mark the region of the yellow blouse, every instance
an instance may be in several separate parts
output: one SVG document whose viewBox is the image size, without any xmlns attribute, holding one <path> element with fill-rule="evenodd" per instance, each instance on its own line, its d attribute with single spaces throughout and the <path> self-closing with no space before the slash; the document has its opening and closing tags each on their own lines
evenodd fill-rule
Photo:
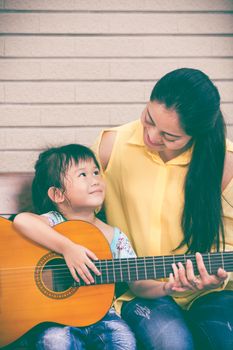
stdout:
<svg viewBox="0 0 233 350">
<path fill-rule="evenodd" d="M 107 220 L 112 226 L 117 226 L 127 234 L 138 256 L 167 255 L 173 254 L 173 250 L 178 246 L 183 237 L 180 223 L 183 206 L 183 186 L 192 150 L 190 149 L 173 159 L 165 163 L 160 157 L 158 153 L 150 152 L 143 143 L 143 130 L 141 122 L 138 120 L 109 130 L 117 132 L 116 138 L 107 168 L 103 173 L 107 186 L 105 205 Z M 224 222 L 227 250 L 233 250 L 233 179 L 222 193 Z M 186 292 L 174 299 L 185 307 L 200 293 Z M 103 130 L 95 147 L 98 159 L 98 148 L 102 135 L 107 130 Z M 227 149 L 233 152 L 233 144 L 227 141 Z M 175 254 L 182 254 L 186 251 L 186 247 L 182 247 Z M 128 300 L 133 297 L 129 294 L 122 299 Z M 231 287 L 228 282 L 227 288 L 233 289 L 233 282 Z"/>
</svg>

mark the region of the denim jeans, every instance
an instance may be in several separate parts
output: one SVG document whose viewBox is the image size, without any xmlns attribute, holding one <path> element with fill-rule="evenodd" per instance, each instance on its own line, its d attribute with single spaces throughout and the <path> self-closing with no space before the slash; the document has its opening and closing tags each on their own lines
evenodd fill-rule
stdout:
<svg viewBox="0 0 233 350">
<path fill-rule="evenodd" d="M 205 350 L 233 350 L 233 291 L 223 291 L 221 292 L 213 292 L 198 299 L 192 306 L 188 313 L 190 325 L 196 345 L 196 349 Z"/>
<path fill-rule="evenodd" d="M 183 311 L 175 302 L 171 297 L 163 297 L 155 299 L 145 299 L 137 298 L 124 304 L 122 308 L 122 317 L 130 326 L 134 332 L 140 345 L 140 349 L 147 350 L 151 349 L 162 350 L 229 350 L 233 350 L 233 291 L 223 291 L 221 292 L 214 292 L 200 298 L 194 303 L 189 311 Z"/>
<path fill-rule="evenodd" d="M 21 341 L 16 344 L 11 349 L 20 349 L 20 346 L 30 350 L 34 349 L 39 350 L 82 350 L 86 349 L 95 350 L 136 350 L 136 341 L 134 335 L 127 324 L 118 316 L 113 308 L 111 308 L 104 318 L 95 324 L 85 327 L 79 327 L 60 326 L 56 324 L 50 324 L 46 327 L 45 323 L 35 328 L 40 331 L 36 332 L 34 329 L 23 337 Z"/>
<path fill-rule="evenodd" d="M 179 306 L 175 303 L 171 297 L 161 297 L 163 298 L 149 299 L 144 299 L 136 298 L 131 301 L 124 304 L 122 308 L 122 317 L 131 327 L 135 334 L 141 349 L 152 350 L 152 349 L 167 350 L 194 350 L 193 340 L 185 320 L 184 315 Z"/>
</svg>

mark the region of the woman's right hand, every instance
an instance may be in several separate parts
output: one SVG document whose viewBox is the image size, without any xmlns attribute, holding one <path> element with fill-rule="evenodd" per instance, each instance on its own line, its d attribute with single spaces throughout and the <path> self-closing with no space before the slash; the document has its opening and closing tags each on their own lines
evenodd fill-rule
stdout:
<svg viewBox="0 0 233 350">
<path fill-rule="evenodd" d="M 100 271 L 96 267 L 92 260 L 98 260 L 97 256 L 91 251 L 89 249 L 77 244 L 71 241 L 64 246 L 62 254 L 63 254 L 64 258 L 69 269 L 71 274 L 75 281 L 80 282 L 79 276 L 87 285 L 94 283 L 94 279 L 90 271 L 94 272 L 97 276 L 101 275 Z"/>
</svg>

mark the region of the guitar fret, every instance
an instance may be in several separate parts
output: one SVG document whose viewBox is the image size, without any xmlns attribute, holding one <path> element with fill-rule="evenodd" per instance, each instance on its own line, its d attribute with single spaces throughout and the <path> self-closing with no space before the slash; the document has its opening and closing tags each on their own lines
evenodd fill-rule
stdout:
<svg viewBox="0 0 233 350">
<path fill-rule="evenodd" d="M 128 275 L 128 280 L 131 281 L 131 278 L 129 264 L 129 259 L 127 259 L 127 263 Z"/>
<path fill-rule="evenodd" d="M 164 277 L 166 277 L 166 269 L 165 262 L 165 258 L 163 255 L 162 259 L 163 257 L 163 265 L 164 273 Z"/>
<path fill-rule="evenodd" d="M 99 275 L 101 284 L 103 283 L 103 277 L 102 272 L 103 274 L 101 266 L 101 260 L 99 260 L 99 266 L 101 273 L 100 277 Z"/>
<path fill-rule="evenodd" d="M 130 282 L 131 280 L 133 281 L 137 280 L 137 272 L 135 263 L 136 259 L 137 258 L 131 258 L 133 259 L 129 259 L 128 262 L 130 274 Z"/>
<path fill-rule="evenodd" d="M 145 272 L 146 274 L 145 268 L 145 264 L 144 257 L 140 257 L 137 262 L 138 272 L 138 280 L 145 279 Z"/>
<path fill-rule="evenodd" d="M 106 268 L 108 272 L 107 273 L 107 279 L 108 283 L 114 283 L 113 270 L 113 260 L 106 260 Z"/>
<path fill-rule="evenodd" d="M 105 264 L 106 272 L 107 283 L 109 283 L 109 278 L 108 269 L 107 260 L 105 260 Z"/>
<path fill-rule="evenodd" d="M 148 273 L 148 278 L 151 279 L 155 279 L 154 266 L 154 261 L 153 257 L 148 257 L 148 265 L 149 265 L 147 273 Z"/>
<path fill-rule="evenodd" d="M 186 255 L 183 255 L 184 260 L 184 264 L 186 267 L 187 258 L 186 260 Z"/>
<path fill-rule="evenodd" d="M 121 267 L 121 259 L 116 259 L 114 263 L 115 265 L 116 281 L 117 282 L 121 282 L 123 281 L 123 277 Z"/>
<path fill-rule="evenodd" d="M 152 258 L 153 266 L 154 278 L 156 279 L 157 274 L 156 273 L 155 260 L 156 259 Z"/>
<path fill-rule="evenodd" d="M 136 263 L 135 265 L 136 269 L 136 280 L 140 279 L 139 278 L 138 271 L 137 259 L 135 258 L 134 258 Z"/>
<path fill-rule="evenodd" d="M 94 283 L 97 284 L 97 280 L 96 279 L 97 277 L 94 273 L 93 279 L 94 277 Z"/>
<path fill-rule="evenodd" d="M 208 256 L 209 268 L 209 273 L 212 274 L 211 262 L 210 258 L 210 254 L 208 252 Z"/>
<path fill-rule="evenodd" d="M 124 259 L 120 259 L 121 261 L 120 260 L 121 274 L 121 282 L 128 281 L 128 267 L 127 260 L 125 257 Z"/>
<path fill-rule="evenodd" d="M 210 268 L 209 264 L 208 255 L 207 254 L 203 254 L 203 261 L 206 268 L 209 274 Z M 198 267 L 197 270 L 198 272 Z"/>
<path fill-rule="evenodd" d="M 112 261 L 113 275 L 113 281 L 116 282 L 115 268 L 114 259 Z"/>
<path fill-rule="evenodd" d="M 119 265 L 120 270 L 120 274 L 121 282 L 123 282 L 123 278 L 122 271 L 121 259 L 119 259 L 119 263 L 120 267 Z"/>
<path fill-rule="evenodd" d="M 145 279 L 148 279 L 147 274 L 147 270 L 146 261 L 146 257 L 143 258 L 144 264 L 144 269 Z"/>
<path fill-rule="evenodd" d="M 225 269 L 223 256 L 223 252 L 221 252 L 220 255 L 221 256 L 222 268 Z"/>
</svg>

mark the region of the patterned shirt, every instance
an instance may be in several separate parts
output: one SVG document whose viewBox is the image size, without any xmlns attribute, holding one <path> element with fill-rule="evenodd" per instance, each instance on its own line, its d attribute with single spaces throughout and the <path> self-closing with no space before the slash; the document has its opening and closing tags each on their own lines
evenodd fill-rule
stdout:
<svg viewBox="0 0 233 350">
<path fill-rule="evenodd" d="M 135 258 L 136 254 L 133 249 L 126 235 L 122 232 L 121 232 L 119 228 L 115 227 L 114 228 L 114 235 L 111 243 L 110 246 L 111 251 L 114 259 L 119 258 Z M 51 211 L 43 215 L 48 219 L 48 220 L 51 227 L 52 227 L 67 220 L 58 212 L 56 211 Z"/>
</svg>

